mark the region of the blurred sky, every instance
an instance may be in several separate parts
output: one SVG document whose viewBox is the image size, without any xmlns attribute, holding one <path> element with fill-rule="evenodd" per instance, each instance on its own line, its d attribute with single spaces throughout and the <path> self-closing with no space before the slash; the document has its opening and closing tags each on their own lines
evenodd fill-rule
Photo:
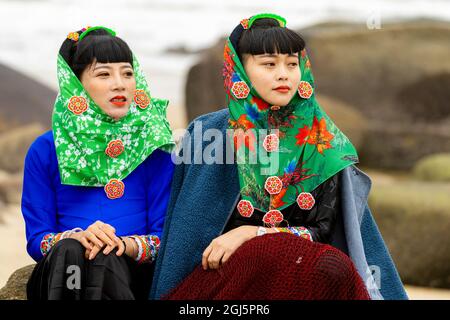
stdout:
<svg viewBox="0 0 450 320">
<path fill-rule="evenodd" d="M 0 0 L 0 63 L 8 65 L 56 89 L 56 56 L 60 45 L 68 33 L 87 25 L 103 25 L 111 28 L 130 45 L 143 66 L 149 80 L 153 95 L 168 98 L 175 104 L 183 104 L 184 79 L 189 66 L 197 59 L 197 55 L 167 54 L 167 48 L 185 47 L 190 50 L 197 50 L 214 44 L 220 36 L 228 34 L 241 19 L 262 12 L 271 12 L 279 14 L 286 18 L 290 27 L 296 28 L 313 24 L 321 21 L 342 20 L 359 22 L 378 21 L 382 24 L 394 20 L 420 17 L 450 20 L 450 1 L 436 0 L 391 0 L 379 1 L 345 0 L 338 1 L 328 0 L 305 1 L 301 0 L 229 0 L 223 1 L 201 0 L 80 0 L 76 1 L 60 0 Z"/>
</svg>

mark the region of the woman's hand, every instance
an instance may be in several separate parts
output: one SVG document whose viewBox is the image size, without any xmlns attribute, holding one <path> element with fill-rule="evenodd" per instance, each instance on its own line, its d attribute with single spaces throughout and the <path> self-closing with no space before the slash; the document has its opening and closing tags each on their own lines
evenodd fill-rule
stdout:
<svg viewBox="0 0 450 320">
<path fill-rule="evenodd" d="M 225 263 L 236 250 L 245 242 L 251 239 L 256 236 L 257 228 L 259 227 L 253 226 L 240 226 L 214 239 L 206 249 L 204 250 L 202 258 L 202 265 L 204 270 L 208 269 L 208 267 L 212 269 L 218 269 L 220 265 Z"/>
<path fill-rule="evenodd" d="M 107 246 L 104 250 L 104 254 L 109 254 L 115 247 L 119 247 L 118 253 L 123 254 L 124 246 L 121 240 L 115 234 L 115 228 L 108 224 L 104 223 L 100 221 L 96 221 L 96 222 L 90 225 L 86 230 L 79 232 L 74 233 L 69 237 L 79 241 L 86 249 L 85 255 L 88 259 L 92 260 L 105 245 Z"/>
</svg>

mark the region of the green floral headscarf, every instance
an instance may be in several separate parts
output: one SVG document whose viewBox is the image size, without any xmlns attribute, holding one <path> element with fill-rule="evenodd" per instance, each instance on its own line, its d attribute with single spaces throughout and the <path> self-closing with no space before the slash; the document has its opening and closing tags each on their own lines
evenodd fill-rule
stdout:
<svg viewBox="0 0 450 320">
<path fill-rule="evenodd" d="M 157 148 L 170 152 L 174 146 L 171 129 L 166 118 L 166 109 L 169 101 L 151 97 L 148 86 L 137 59 L 133 55 L 133 66 L 136 83 L 136 93 L 126 116 L 116 121 L 102 111 L 89 95 L 77 77 L 62 56 L 58 54 L 57 65 L 57 72 L 59 84 L 59 93 L 56 99 L 52 119 L 53 132 L 61 180 L 63 184 L 79 186 L 105 186 L 105 190 L 109 198 L 119 198 L 123 193 L 124 186 L 121 180 L 125 178 L 151 154 Z M 78 34 L 72 33 L 67 37 L 75 41 L 79 41 Z"/>
<path fill-rule="evenodd" d="M 242 200 L 238 203 L 238 209 L 242 216 L 252 216 L 254 208 L 267 212 L 263 220 L 270 225 L 276 225 L 283 220 L 280 210 L 296 202 L 303 209 L 311 209 L 315 202 L 310 192 L 326 180 L 346 167 L 358 162 L 357 152 L 351 142 L 336 126 L 322 109 L 315 98 L 314 83 L 310 62 L 305 49 L 299 54 L 299 65 L 301 72 L 301 82 L 297 93 L 286 107 L 271 106 L 263 100 L 252 86 L 233 45 L 245 29 L 250 28 L 253 21 L 259 18 L 273 18 L 279 21 L 281 27 L 285 27 L 285 20 L 281 17 L 270 14 L 262 14 L 241 21 L 225 44 L 223 74 L 230 116 L 230 126 L 234 133 L 234 143 L 237 160 Z M 252 162 L 252 157 L 258 159 L 261 153 L 266 153 L 269 165 L 262 163 L 262 161 Z M 259 138 L 257 133 L 263 129 L 266 137 Z M 268 168 L 272 171 L 268 174 L 263 170 Z"/>
</svg>

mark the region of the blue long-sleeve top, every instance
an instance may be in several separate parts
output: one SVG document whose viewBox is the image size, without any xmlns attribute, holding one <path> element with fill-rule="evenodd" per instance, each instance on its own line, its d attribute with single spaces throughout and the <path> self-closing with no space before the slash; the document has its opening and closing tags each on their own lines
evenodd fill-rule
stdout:
<svg viewBox="0 0 450 320">
<path fill-rule="evenodd" d="M 116 235 L 120 236 L 135 235 L 152 235 L 161 236 L 165 218 L 174 167 L 170 153 L 157 149 L 131 173 L 122 181 L 125 185 L 125 193 L 121 198 L 112 200 L 107 198 L 103 187 L 92 187 L 65 185 L 61 183 L 52 131 L 48 131 L 36 139 L 30 147 L 25 159 L 22 199 L 22 211 L 25 222 L 28 253 L 35 261 L 39 261 L 43 256 L 40 250 L 40 242 L 47 233 L 58 233 L 78 227 L 85 229 L 94 222 L 98 220 L 111 225 L 116 229 Z"/>
</svg>

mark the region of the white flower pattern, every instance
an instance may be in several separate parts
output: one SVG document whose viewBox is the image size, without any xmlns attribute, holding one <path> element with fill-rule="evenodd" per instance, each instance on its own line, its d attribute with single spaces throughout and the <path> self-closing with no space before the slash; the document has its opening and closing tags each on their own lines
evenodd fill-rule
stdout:
<svg viewBox="0 0 450 320">
<path fill-rule="evenodd" d="M 174 146 L 171 129 L 165 116 L 168 101 L 151 97 L 144 75 L 135 56 L 133 66 L 135 73 L 137 88 L 145 91 L 150 98 L 150 105 L 145 109 L 136 108 L 135 102 L 131 104 L 129 112 L 126 116 L 117 122 L 108 116 L 94 103 L 70 68 L 61 56 L 58 56 L 57 71 L 60 91 L 56 99 L 52 120 L 55 143 L 62 183 L 66 184 L 86 186 L 104 186 L 113 178 L 122 180 L 130 173 L 157 148 L 170 152 Z M 68 102 L 72 96 L 80 96 L 85 98 L 89 108 L 80 115 L 76 115 L 68 109 Z M 110 141 L 120 139 L 124 146 L 124 151 L 116 158 L 112 158 L 105 154 L 106 147 Z"/>
</svg>

